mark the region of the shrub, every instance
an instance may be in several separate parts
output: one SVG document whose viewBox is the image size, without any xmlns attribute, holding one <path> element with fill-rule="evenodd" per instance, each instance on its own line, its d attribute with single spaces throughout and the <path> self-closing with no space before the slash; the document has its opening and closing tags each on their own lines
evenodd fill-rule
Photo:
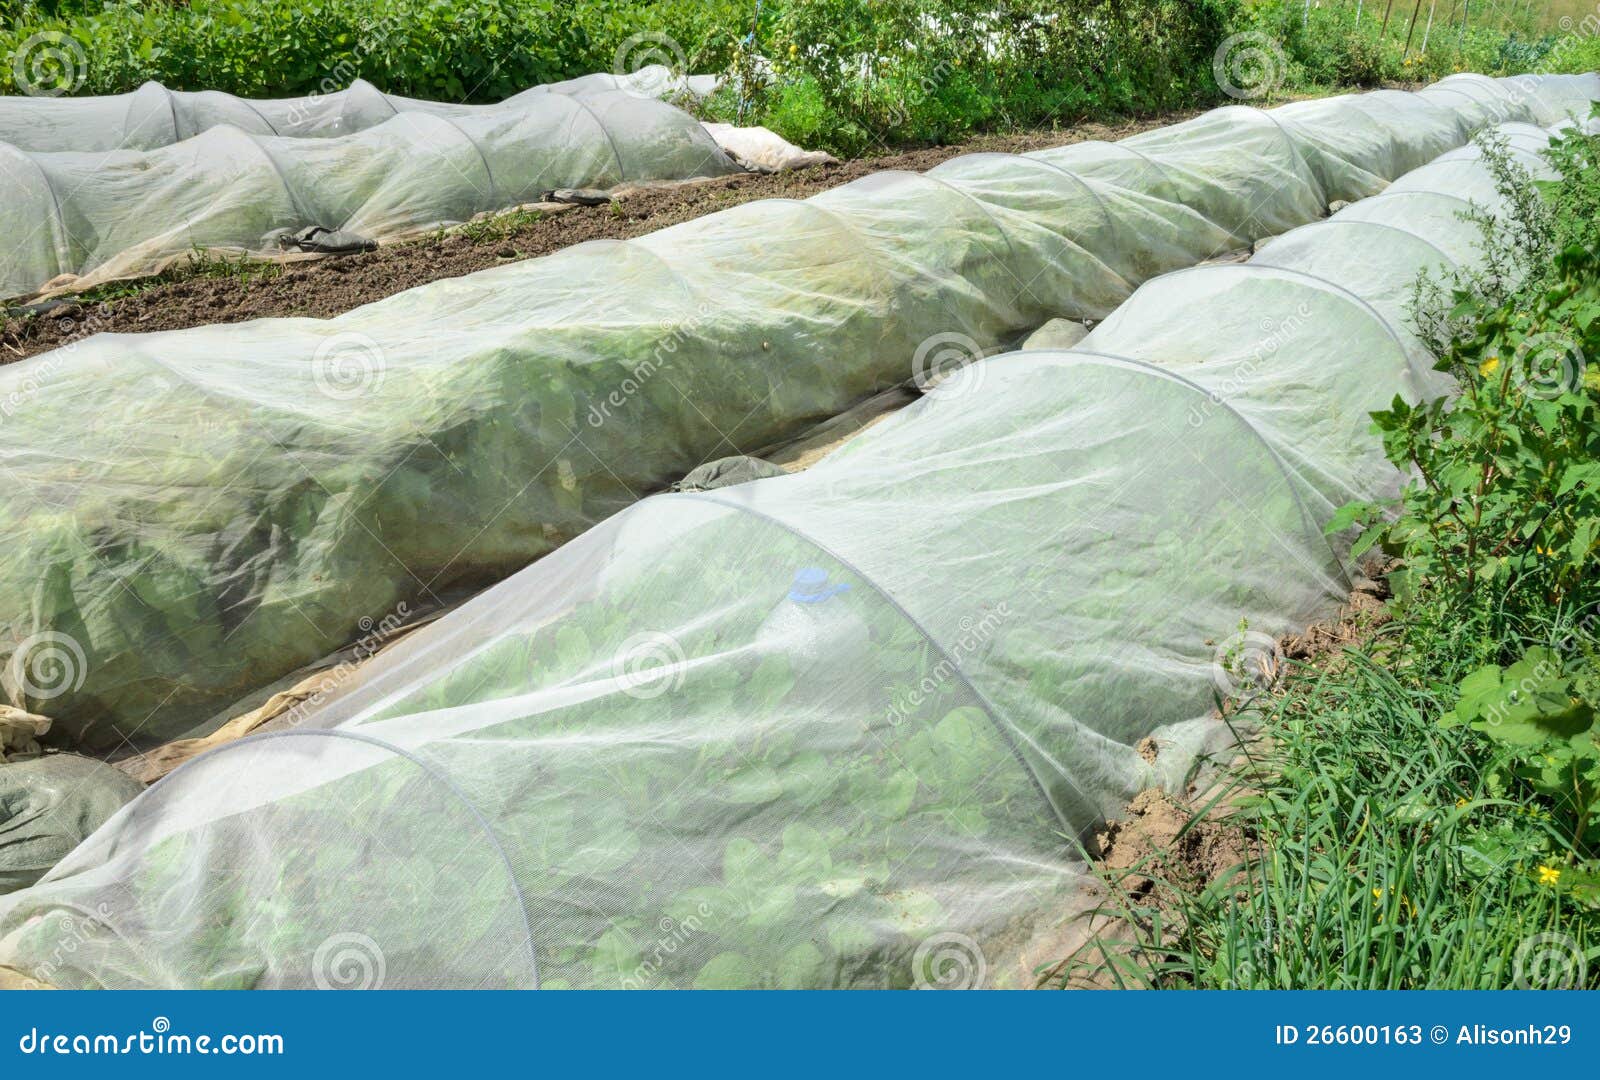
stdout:
<svg viewBox="0 0 1600 1080">
<path fill-rule="evenodd" d="M 190 0 L 186 3 L 109 0 L 103 4 L 25 0 L 0 33 L 0 56 L 12 57 L 40 32 L 63 33 L 80 43 L 86 62 L 76 93 L 120 93 L 152 78 L 176 89 L 215 89 L 246 96 L 291 96 L 325 91 L 357 74 L 389 92 L 454 101 L 493 102 L 531 85 L 595 71 L 628 70 L 645 60 L 729 76 L 729 88 L 706 107 L 717 118 L 767 123 L 792 138 L 846 152 L 881 144 L 947 142 L 980 128 L 1029 126 L 1110 113 L 1153 113 L 1216 97 L 1209 64 L 1235 10 L 1235 0 L 668 0 L 271 0 Z M 0 92 L 16 93 L 14 64 L 0 64 Z"/>
<path fill-rule="evenodd" d="M 1460 388 L 1460 396 L 1411 404 L 1399 399 L 1373 419 L 1390 461 L 1414 477 L 1396 504 L 1355 504 L 1344 508 L 1330 525 L 1331 532 L 1364 523 L 1356 554 L 1377 543 L 1401 563 L 1393 578 L 1403 598 L 1423 588 L 1438 617 L 1453 620 L 1493 607 L 1498 625 L 1544 611 L 1583 609 L 1600 599 L 1600 586 L 1590 569 L 1600 537 L 1600 375 L 1593 362 L 1600 354 L 1600 222 L 1600 173 L 1595 156 L 1600 137 L 1574 132 L 1557 141 L 1549 157 L 1560 178 L 1541 184 L 1494 142 L 1480 142 L 1509 212 L 1502 221 L 1474 211 L 1486 256 L 1482 270 L 1438 279 L 1425 274 L 1416 287 L 1416 323 Z"/>
</svg>

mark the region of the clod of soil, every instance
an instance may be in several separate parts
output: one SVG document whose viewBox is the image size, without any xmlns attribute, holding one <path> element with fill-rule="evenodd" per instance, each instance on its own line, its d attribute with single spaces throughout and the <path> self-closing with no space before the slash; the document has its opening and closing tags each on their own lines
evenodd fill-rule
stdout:
<svg viewBox="0 0 1600 1080">
<path fill-rule="evenodd" d="M 1249 858 L 1248 839 L 1236 824 L 1205 816 L 1190 826 L 1195 810 L 1172 795 L 1154 788 L 1138 794 L 1126 809 L 1124 818 L 1109 823 L 1097 838 L 1103 867 L 1115 872 L 1126 872 L 1119 884 L 1133 897 L 1148 895 L 1157 879 L 1179 888 L 1197 889 L 1238 870 Z"/>
</svg>

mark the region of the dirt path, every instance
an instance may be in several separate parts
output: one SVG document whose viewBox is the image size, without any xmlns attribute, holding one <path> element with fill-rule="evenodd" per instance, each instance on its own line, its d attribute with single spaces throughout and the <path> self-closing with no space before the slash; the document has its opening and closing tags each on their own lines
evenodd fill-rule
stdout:
<svg viewBox="0 0 1600 1080">
<path fill-rule="evenodd" d="M 959 144 L 858 159 L 775 175 L 745 174 L 670 188 L 629 191 L 611 205 L 569 208 L 554 214 L 515 213 L 360 255 L 300 262 L 250 264 L 247 270 L 210 268 L 167 275 L 161 279 L 102 287 L 44 314 L 9 318 L 0 324 L 0 363 L 9 363 L 102 332 L 147 332 L 282 316 L 328 317 L 424 283 L 550 253 L 587 240 L 631 238 L 753 200 L 776 197 L 803 198 L 881 170 L 925 170 L 960 154 L 979 152 L 1021 152 L 1095 139 L 1112 140 L 1197 115 L 1194 110 L 1144 120 L 1110 124 L 1088 123 L 1057 130 L 981 136 Z"/>
</svg>

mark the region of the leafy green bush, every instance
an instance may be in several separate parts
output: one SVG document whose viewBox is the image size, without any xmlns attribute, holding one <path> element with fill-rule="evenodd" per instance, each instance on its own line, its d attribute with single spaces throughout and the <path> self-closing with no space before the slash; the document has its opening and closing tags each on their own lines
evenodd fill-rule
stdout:
<svg viewBox="0 0 1600 1080">
<path fill-rule="evenodd" d="M 1411 404 L 1399 399 L 1373 418 L 1390 461 L 1415 477 L 1396 503 L 1357 504 L 1343 508 L 1328 528 L 1335 533 L 1359 522 L 1367 526 L 1354 551 L 1380 543 L 1401 567 L 1391 576 L 1403 598 L 1423 589 L 1438 618 L 1459 618 L 1492 605 L 1501 622 L 1554 609 L 1581 609 L 1600 599 L 1591 565 L 1600 537 L 1600 371 L 1600 257 L 1593 246 L 1600 241 L 1600 167 L 1595 159 L 1600 137 L 1573 132 L 1556 141 L 1549 157 L 1559 179 L 1540 183 L 1493 141 L 1480 144 L 1509 212 L 1502 221 L 1473 211 L 1483 235 L 1483 269 L 1438 280 L 1426 274 L 1417 284 L 1416 323 L 1439 357 L 1436 368 L 1454 376 L 1460 396 Z"/>
<path fill-rule="evenodd" d="M 1543 874 L 1547 883 L 1591 903 L 1600 902 L 1600 863 L 1595 860 L 1600 801 L 1600 748 L 1594 725 L 1600 682 L 1594 639 L 1600 611 L 1600 583 L 1593 571 L 1600 535 L 1600 311 L 1600 170 L 1595 163 L 1600 138 L 1573 131 L 1555 142 L 1548 156 L 1558 178 L 1538 182 L 1499 145 L 1484 144 L 1485 156 L 1510 212 L 1502 222 L 1475 213 L 1487 258 L 1481 272 L 1418 282 L 1417 321 L 1460 390 L 1459 397 L 1411 405 L 1399 400 L 1374 418 L 1390 460 L 1414 477 L 1396 503 L 1345 507 L 1329 528 L 1336 531 L 1356 520 L 1367 524 L 1356 551 L 1376 542 L 1399 562 L 1392 576 L 1415 648 L 1423 649 L 1453 626 L 1476 630 L 1457 653 L 1479 665 L 1442 696 L 1456 703 L 1441 719 L 1446 726 L 1468 726 L 1480 739 L 1462 752 L 1477 764 L 1490 795 L 1536 812 L 1558 843 Z M 1575 628 L 1551 644 L 1528 645 L 1527 628 L 1567 623 Z"/>
<path fill-rule="evenodd" d="M 1182 106 L 1217 96 L 1210 63 L 1235 7 L 1232 0 L 1114 2 L 1102 0 L 815 0 L 781 5 L 759 36 L 759 50 L 773 59 L 773 81 L 745 84 L 740 100 L 790 137 L 800 133 L 782 123 L 794 116 L 835 150 L 856 151 L 880 144 L 951 141 L 980 128 L 1032 126 L 1108 113 L 1147 113 Z"/>
<path fill-rule="evenodd" d="M 1595 727 L 1600 700 L 1600 664 L 1569 660 L 1561 650 L 1541 646 L 1530 648 L 1508 668 L 1491 664 L 1474 671 L 1459 683 L 1459 701 L 1441 720 L 1445 726 L 1467 725 L 1486 738 L 1494 748 L 1486 775 L 1493 797 L 1521 801 L 1528 793 L 1548 812 L 1566 849 L 1584 861 L 1572 875 L 1556 871 L 1549 884 L 1563 887 L 1587 902 L 1600 907 L 1600 865 L 1591 860 L 1600 839 L 1600 730 Z M 1568 644 L 1592 645 L 1575 638 Z"/>
<path fill-rule="evenodd" d="M 711 116 L 767 124 L 797 140 L 849 152 L 884 144 L 946 142 L 980 128 L 1034 125 L 1111 113 L 1152 113 L 1216 97 L 1210 62 L 1236 7 L 1235 0 L 765 0 L 574 0 L 428 0 L 420 5 L 399 0 L 192 0 L 185 4 L 111 0 L 100 6 L 32 1 L 0 30 L 0 56 L 15 56 L 40 32 L 64 34 L 79 43 L 86 62 L 72 88 L 77 93 L 120 93 L 153 78 L 175 89 L 215 89 L 246 96 L 287 96 L 324 92 L 360 76 L 393 93 L 456 101 L 493 102 L 534 84 L 596 71 L 628 70 L 645 61 L 729 76 L 728 88 L 707 107 Z M 17 93 L 15 64 L 0 65 L 0 92 Z"/>
<path fill-rule="evenodd" d="M 1560 281 L 1527 301 L 1479 311 L 1464 294 L 1452 316 L 1472 318 L 1474 333 L 1453 345 L 1439 366 L 1460 380 L 1460 397 L 1411 405 L 1400 399 L 1374 417 L 1390 461 L 1417 476 L 1401 498 L 1398 517 L 1389 519 L 1387 504 L 1346 507 L 1330 527 L 1339 531 L 1358 519 L 1369 524 L 1356 553 L 1377 542 L 1402 562 L 1395 577 L 1410 591 L 1425 583 L 1438 603 L 1466 608 L 1490 602 L 1512 613 L 1583 603 L 1597 594 L 1591 567 L 1600 533 L 1600 406 L 1587 357 L 1600 355 L 1600 260 L 1576 247 L 1559 260 Z"/>
<path fill-rule="evenodd" d="M 729 60 L 734 28 L 748 12 L 738 0 L 671 0 L 643 5 L 610 0 L 583 0 L 575 5 L 549 0 L 196 0 L 183 4 L 110 0 L 100 7 L 55 13 L 31 2 L 0 33 L 0 56 L 18 55 L 32 36 L 53 30 L 75 38 L 87 61 L 75 93 L 115 93 L 154 79 L 176 89 L 214 89 L 246 96 L 291 96 L 328 91 L 359 75 L 390 92 L 452 101 L 493 102 L 532 85 L 596 71 L 613 70 L 620 50 L 633 62 L 644 54 L 627 51 L 630 35 L 660 34 L 680 45 L 663 47 L 647 58 L 702 70 L 717 70 Z M 18 93 L 12 64 L 0 65 L 0 93 Z"/>
<path fill-rule="evenodd" d="M 1492 25 L 1466 26 L 1440 18 L 1429 29 L 1424 11 L 1414 31 L 1410 24 L 1411 11 L 1394 10 L 1385 29 L 1381 4 L 1363 4 L 1357 21 L 1357 5 L 1340 3 L 1307 7 L 1299 0 L 1266 0 L 1246 6 L 1238 25 L 1266 35 L 1283 50 L 1286 69 L 1285 87 L 1332 86 L 1374 86 L 1389 82 L 1429 82 L 1456 72 L 1469 71 L 1492 75 L 1590 70 L 1574 48 L 1570 59 L 1552 55 L 1576 42 L 1578 35 L 1566 35 L 1573 43 L 1540 29 L 1534 16 L 1526 12 L 1496 20 Z"/>
</svg>

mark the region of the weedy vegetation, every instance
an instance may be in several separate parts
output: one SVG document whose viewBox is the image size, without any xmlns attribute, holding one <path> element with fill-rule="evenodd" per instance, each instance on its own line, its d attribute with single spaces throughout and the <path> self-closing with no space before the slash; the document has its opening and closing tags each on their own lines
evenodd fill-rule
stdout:
<svg viewBox="0 0 1600 1080">
<path fill-rule="evenodd" d="M 1382 551 L 1390 566 L 1393 619 L 1333 659 L 1295 668 L 1275 694 L 1255 704 L 1260 724 L 1209 807 L 1211 818 L 1247 837 L 1248 860 L 1200 888 L 1168 879 L 1137 895 L 1113 875 L 1109 911 L 1129 929 L 1126 941 L 1098 940 L 1068 964 L 1069 975 L 1151 987 L 1248 988 L 1489 988 L 1600 985 L 1600 580 L 1594 569 L 1600 532 L 1600 269 L 1595 203 L 1600 197 L 1599 138 L 1572 131 L 1548 155 L 1556 178 L 1538 180 L 1499 144 L 1480 142 L 1510 211 L 1500 222 L 1475 212 L 1489 259 L 1477 273 L 1423 277 L 1414 294 L 1415 321 L 1459 393 L 1414 405 L 1398 399 L 1373 419 L 1389 460 L 1409 479 L 1397 500 L 1344 507 L 1328 525 L 1332 535 L 1356 528 L 1355 554 Z"/>
</svg>

